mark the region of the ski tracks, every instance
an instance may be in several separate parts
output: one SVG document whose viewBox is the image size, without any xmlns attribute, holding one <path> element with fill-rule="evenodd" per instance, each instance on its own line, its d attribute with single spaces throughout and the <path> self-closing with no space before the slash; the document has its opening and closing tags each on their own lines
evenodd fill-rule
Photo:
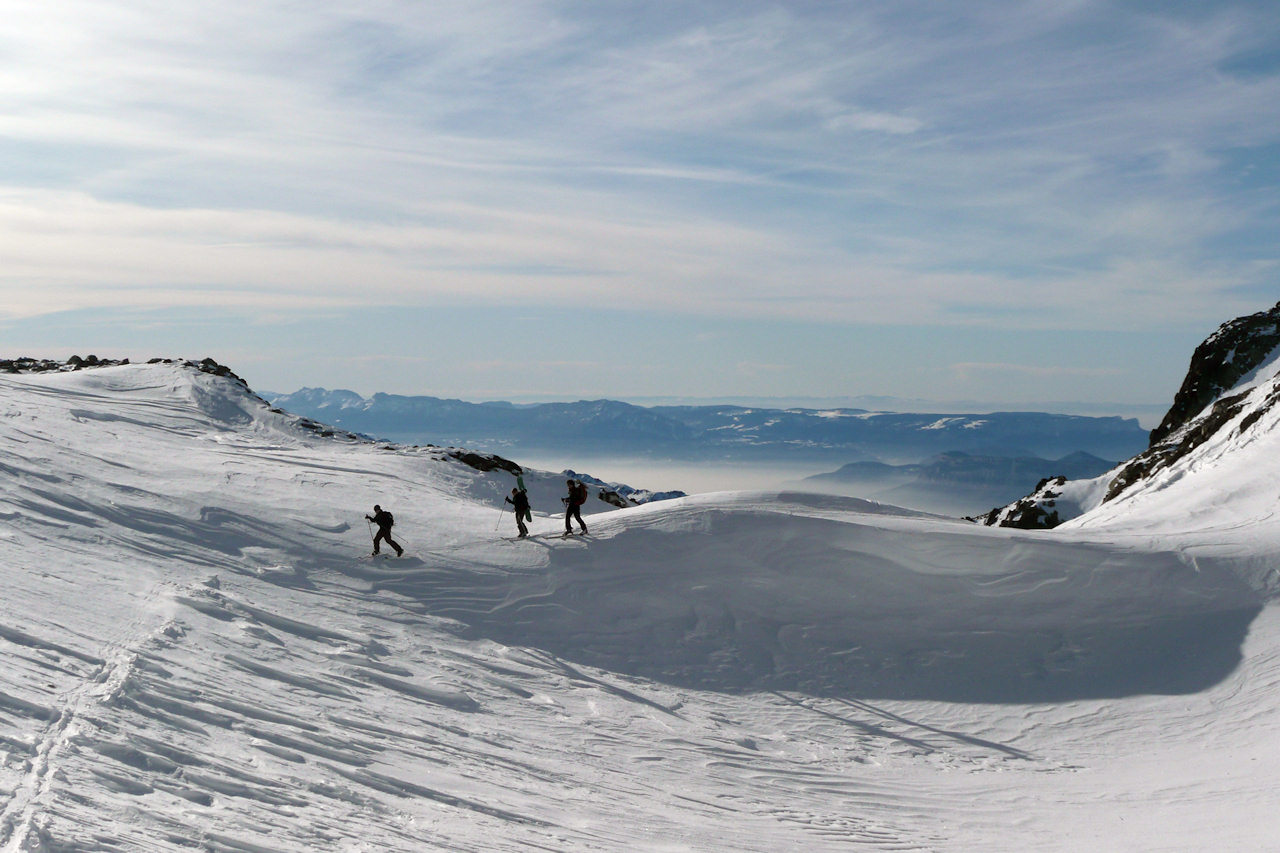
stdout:
<svg viewBox="0 0 1280 853">
<path fill-rule="evenodd" d="M 69 687 L 59 692 L 51 709 L 33 705 L 28 710 L 33 717 L 44 717 L 45 723 L 32 744 L 25 774 L 0 806 L 0 853 L 15 853 L 43 848 L 44 808 L 56 794 L 55 789 L 61 777 L 59 770 L 64 755 L 91 723 L 86 721 L 92 708 L 113 698 L 125 687 L 134 670 L 137 648 L 169 627 L 164 615 L 173 596 L 173 585 L 159 581 L 146 589 L 133 615 L 100 651 L 101 657 L 86 655 L 13 629 L 0 630 L 6 640 L 44 654 L 73 659 L 80 672 L 62 665 L 61 672 L 78 674 Z"/>
</svg>

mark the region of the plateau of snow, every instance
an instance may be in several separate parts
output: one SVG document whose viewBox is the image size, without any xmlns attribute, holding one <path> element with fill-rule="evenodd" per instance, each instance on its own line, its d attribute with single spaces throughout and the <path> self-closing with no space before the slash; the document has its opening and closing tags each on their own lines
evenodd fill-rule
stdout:
<svg viewBox="0 0 1280 853">
<path fill-rule="evenodd" d="M 0 851 L 54 851 L 791 850 L 1264 850 L 1280 840 L 1280 607 L 1277 411 L 1239 442 L 1217 442 L 1151 487 L 1050 532 L 984 527 L 853 499 L 794 493 L 718 493 L 591 513 L 589 538 L 559 539 L 561 478 L 530 471 L 534 538 L 511 542 L 510 473 L 476 471 L 435 448 L 406 448 L 305 429 L 234 381 L 173 363 L 0 377 L 0 568 L 5 600 L 0 626 Z M 395 513 L 404 559 L 371 559 L 365 515 L 376 502 Z"/>
</svg>

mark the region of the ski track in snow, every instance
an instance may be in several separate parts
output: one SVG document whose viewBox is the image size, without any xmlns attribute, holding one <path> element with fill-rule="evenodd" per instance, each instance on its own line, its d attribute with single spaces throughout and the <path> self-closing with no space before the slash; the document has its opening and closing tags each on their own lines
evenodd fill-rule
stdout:
<svg viewBox="0 0 1280 853">
<path fill-rule="evenodd" d="M 588 517 L 592 537 L 560 539 L 560 514 L 536 515 L 532 540 L 505 543 L 492 528 L 510 477 L 477 472 L 433 455 L 305 434 L 214 378 L 163 365 L 0 380 L 0 549 L 8 605 L 0 623 L 0 850 L 412 851 L 429 850 L 895 850 L 1262 849 L 1280 834 L 1270 770 L 1280 738 L 1280 625 L 1259 567 L 1280 552 L 1271 516 L 1234 534 L 1225 518 L 1188 537 L 1128 531 L 1027 534 L 981 528 L 859 501 L 797 494 L 706 496 Z M 377 501 L 393 509 L 409 558 L 368 561 L 363 514 Z M 553 508 L 559 475 L 529 474 L 536 510 Z"/>
</svg>

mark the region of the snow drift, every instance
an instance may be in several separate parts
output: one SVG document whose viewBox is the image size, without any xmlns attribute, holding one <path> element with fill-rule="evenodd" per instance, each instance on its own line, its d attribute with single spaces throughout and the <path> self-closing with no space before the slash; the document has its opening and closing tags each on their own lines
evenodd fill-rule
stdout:
<svg viewBox="0 0 1280 853">
<path fill-rule="evenodd" d="M 711 494 L 591 515 L 591 539 L 559 539 L 559 475 L 526 472 L 535 510 L 534 539 L 512 543 L 501 501 L 513 479 L 504 467 L 468 465 L 462 452 L 374 443 L 273 409 L 233 378 L 177 362 L 0 376 L 0 564 L 8 606 L 0 621 L 0 845 L 5 850 L 264 850 L 785 849 L 1068 849 L 1158 839 L 1145 847 L 1254 846 L 1278 832 L 1268 758 L 1279 741 L 1280 621 L 1274 617 L 1280 535 L 1262 486 L 1278 429 L 1265 416 L 1197 471 L 1195 487 L 1153 486 L 1144 500 L 1111 501 L 1097 520 L 1047 532 L 984 527 L 860 501 L 799 494 Z M 376 501 L 394 512 L 408 558 L 369 560 L 365 514 Z"/>
<path fill-rule="evenodd" d="M 537 543 L 538 571 L 513 575 L 502 565 L 396 572 L 392 578 L 369 575 L 376 589 L 391 590 L 421 603 L 423 610 L 467 625 L 466 636 L 543 649 L 577 662 L 687 688 L 723 690 L 796 689 L 810 695 L 979 702 L 1052 701 L 1143 693 L 1195 692 L 1224 678 L 1239 661 L 1239 645 L 1259 606 L 1260 597 L 1232 572 L 1214 565 L 1192 565 L 1175 552 L 1119 549 L 1102 545 L 1002 536 L 848 499 L 784 494 L 687 499 L 675 507 L 593 522 L 595 539 L 587 549 Z"/>
</svg>

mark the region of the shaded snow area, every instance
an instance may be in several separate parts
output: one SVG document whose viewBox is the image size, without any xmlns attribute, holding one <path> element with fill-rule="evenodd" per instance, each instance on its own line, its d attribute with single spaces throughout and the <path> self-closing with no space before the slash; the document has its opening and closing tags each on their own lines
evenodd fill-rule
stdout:
<svg viewBox="0 0 1280 853">
<path fill-rule="evenodd" d="M 983 527 L 855 500 L 794 494 L 706 494 L 587 516 L 592 536 L 560 539 L 559 475 L 527 473 L 534 496 L 533 538 L 519 542 L 501 503 L 514 478 L 475 470 L 433 449 L 405 449 L 302 428 L 230 380 L 170 364 L 0 378 L 0 558 L 5 604 L 0 620 L 0 851 L 369 851 L 620 850 L 1272 850 L 1280 833 L 1275 759 L 1280 753 L 1280 526 L 1274 518 L 1280 429 L 1253 433 L 1246 463 L 1219 462 L 1108 508 L 1103 522 L 1035 532 Z M 393 512 L 406 557 L 370 559 L 366 514 L 376 502 Z"/>
</svg>

